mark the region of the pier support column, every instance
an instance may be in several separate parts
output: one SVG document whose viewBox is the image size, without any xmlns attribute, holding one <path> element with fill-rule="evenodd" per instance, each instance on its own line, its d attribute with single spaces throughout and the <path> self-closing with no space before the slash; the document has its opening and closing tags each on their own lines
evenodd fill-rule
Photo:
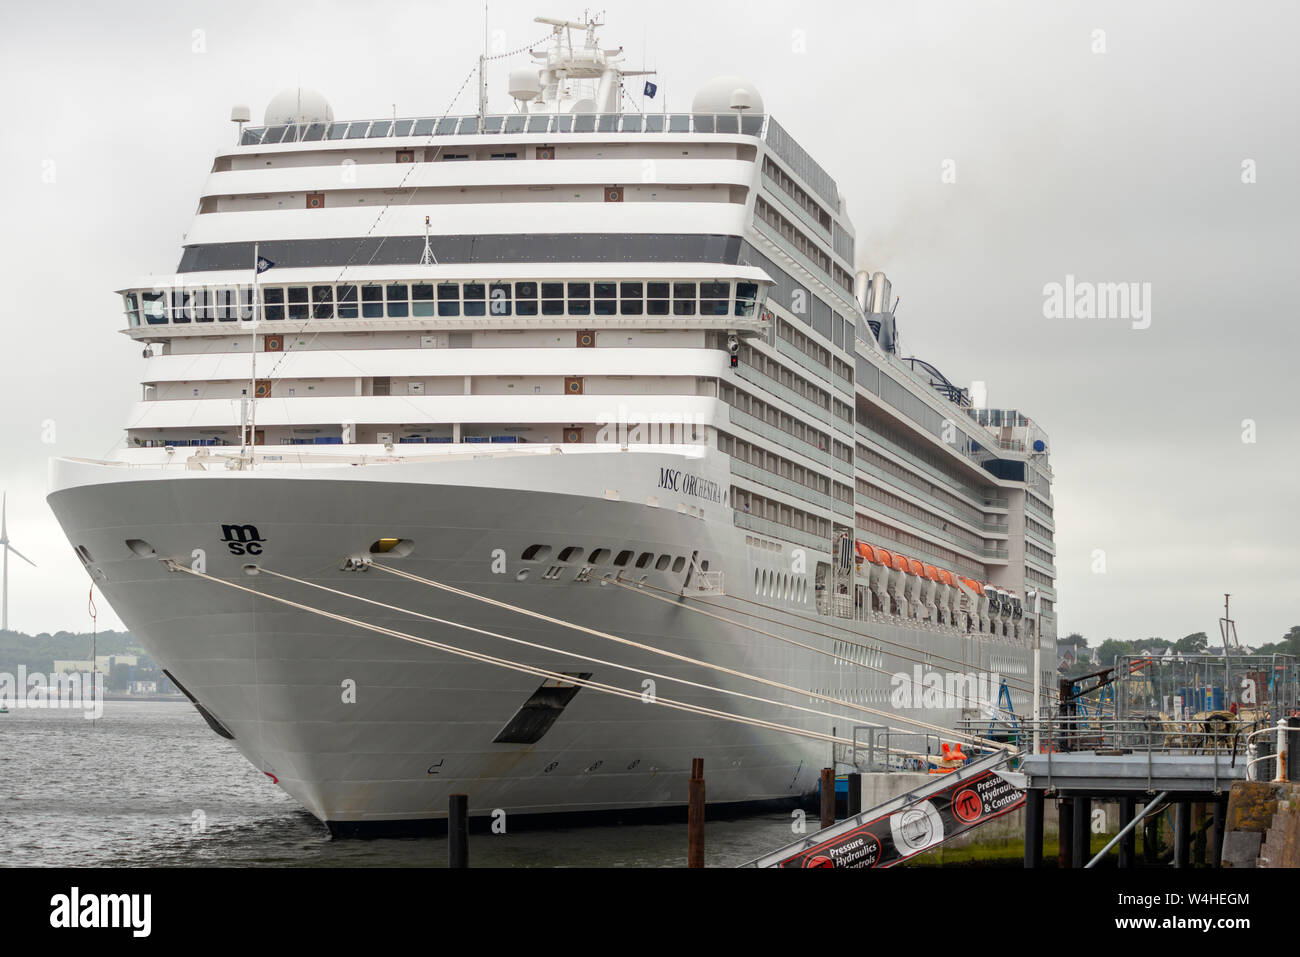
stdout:
<svg viewBox="0 0 1300 957">
<path fill-rule="evenodd" d="M 706 790 L 702 758 L 693 758 L 690 778 L 688 784 L 688 868 L 703 868 L 705 864 L 705 804 Z"/>
<path fill-rule="evenodd" d="M 1073 798 L 1061 798 L 1058 803 L 1058 868 L 1064 869 L 1072 867 L 1073 823 L 1074 825 Z"/>
<path fill-rule="evenodd" d="M 1122 869 L 1129 869 L 1135 867 L 1136 847 L 1136 827 L 1120 840 L 1119 848 L 1118 867 Z M 1135 807 L 1136 803 L 1135 799 L 1129 795 L 1119 798 L 1119 826 L 1121 830 L 1134 820 L 1136 811 Z"/>
<path fill-rule="evenodd" d="M 820 825 L 823 829 L 832 826 L 835 822 L 835 777 L 833 768 L 822 768 L 820 782 Z"/>
<path fill-rule="evenodd" d="M 1227 801 L 1226 797 L 1219 797 L 1214 800 L 1212 809 L 1213 819 L 1212 833 L 1209 847 L 1210 857 L 1210 867 L 1220 867 L 1222 863 L 1222 855 L 1226 817 L 1226 807 Z"/>
<path fill-rule="evenodd" d="M 1076 796 L 1073 801 L 1072 868 L 1084 868 L 1090 859 L 1091 836 L 1091 798 Z"/>
<path fill-rule="evenodd" d="M 448 824 L 448 838 L 449 868 L 468 868 L 468 796 L 464 794 L 450 794 L 449 799 Z"/>
<path fill-rule="evenodd" d="M 1190 801 L 1180 800 L 1175 803 L 1174 812 L 1175 837 L 1174 844 L 1175 851 L 1174 858 L 1174 868 L 1188 868 L 1190 864 L 1190 817 Z"/>
<path fill-rule="evenodd" d="M 1037 869 L 1042 867 L 1042 857 L 1044 830 L 1044 791 L 1036 788 L 1026 790 L 1025 817 L 1026 823 L 1024 865 L 1026 869 Z"/>
</svg>

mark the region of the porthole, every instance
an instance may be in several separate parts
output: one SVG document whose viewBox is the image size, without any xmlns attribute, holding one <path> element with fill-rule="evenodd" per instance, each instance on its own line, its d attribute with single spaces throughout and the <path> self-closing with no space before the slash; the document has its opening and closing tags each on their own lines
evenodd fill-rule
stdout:
<svg viewBox="0 0 1300 957">
<path fill-rule="evenodd" d="M 583 548 L 575 546 L 568 546 L 559 553 L 558 558 L 560 562 L 566 562 L 580 561 L 583 555 Z"/>
<path fill-rule="evenodd" d="M 659 557 L 655 565 L 656 570 L 661 571 L 667 570 L 671 562 L 671 556 L 665 554 Z"/>
<path fill-rule="evenodd" d="M 542 561 L 549 557 L 552 549 L 549 545 L 536 544 L 528 546 L 521 555 L 521 560 L 528 561 Z"/>
<path fill-rule="evenodd" d="M 653 553 L 647 552 L 643 552 L 638 557 L 636 563 L 636 568 L 645 568 L 649 566 L 654 557 Z"/>
<path fill-rule="evenodd" d="M 761 575 L 760 569 L 755 568 L 754 573 L 754 590 L 756 594 L 760 593 Z"/>
<path fill-rule="evenodd" d="M 593 565 L 598 565 L 603 564 L 608 560 L 611 553 L 610 549 L 606 548 L 596 548 L 588 558 L 588 562 Z"/>
<path fill-rule="evenodd" d="M 621 550 L 615 558 L 613 564 L 619 567 L 625 566 L 631 559 L 633 552 L 630 550 L 624 549 L 626 550 Z"/>
<path fill-rule="evenodd" d="M 675 573 L 679 573 L 684 569 L 686 561 L 684 557 L 679 556 L 673 561 L 672 570 Z"/>
</svg>

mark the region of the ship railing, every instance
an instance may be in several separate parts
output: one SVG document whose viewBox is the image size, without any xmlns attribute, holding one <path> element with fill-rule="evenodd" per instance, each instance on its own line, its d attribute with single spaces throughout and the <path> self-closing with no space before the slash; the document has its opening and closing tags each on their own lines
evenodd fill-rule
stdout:
<svg viewBox="0 0 1300 957">
<path fill-rule="evenodd" d="M 881 725 L 865 724 L 852 727 L 852 746 L 845 746 L 844 762 L 863 772 L 925 771 L 929 769 L 929 758 L 939 759 L 942 747 L 939 734 L 934 732 L 907 732 Z"/>
<path fill-rule="evenodd" d="M 435 138 L 443 136 L 588 133 L 595 134 L 670 134 L 697 133 L 742 135 L 763 138 L 768 132 L 767 114 L 733 113 L 532 113 L 392 118 L 248 127 L 243 130 L 238 144 L 242 146 L 262 146 L 311 142 L 333 142 L 399 138 Z"/>
<path fill-rule="evenodd" d="M 1254 723 L 1239 720 L 1227 712 L 1204 712 L 1179 721 L 1159 713 L 1119 718 L 1104 714 L 1057 715 L 1035 719 L 1028 717 L 1003 718 L 969 717 L 957 722 L 957 731 L 1002 742 L 1040 753 L 1090 752 L 1111 755 L 1138 754 L 1215 755 L 1228 759 L 1228 767 L 1235 767 L 1245 760 Z"/>
<path fill-rule="evenodd" d="M 697 571 L 692 576 L 692 589 L 697 594 L 724 595 L 724 571 Z"/>
</svg>

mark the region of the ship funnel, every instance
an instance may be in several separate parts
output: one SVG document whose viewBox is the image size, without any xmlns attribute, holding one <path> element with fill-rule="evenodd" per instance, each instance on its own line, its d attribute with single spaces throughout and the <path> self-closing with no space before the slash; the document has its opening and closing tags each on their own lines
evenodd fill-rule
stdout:
<svg viewBox="0 0 1300 957">
<path fill-rule="evenodd" d="M 890 312 L 891 284 L 883 272 L 877 271 L 871 278 L 871 312 L 875 314 Z"/>
<path fill-rule="evenodd" d="M 871 281 L 869 270 L 860 270 L 855 273 L 854 290 L 854 296 L 860 309 L 865 313 L 871 313 L 870 304 Z"/>
</svg>

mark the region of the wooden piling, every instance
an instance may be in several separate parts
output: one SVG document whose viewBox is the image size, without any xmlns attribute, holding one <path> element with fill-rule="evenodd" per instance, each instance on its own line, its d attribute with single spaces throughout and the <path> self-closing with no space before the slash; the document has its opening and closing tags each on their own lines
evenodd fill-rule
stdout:
<svg viewBox="0 0 1300 957">
<path fill-rule="evenodd" d="M 1190 802 L 1186 800 L 1179 800 L 1174 803 L 1175 847 L 1174 868 L 1188 868 L 1190 864 L 1190 846 L 1191 842 L 1190 813 Z"/>
<path fill-rule="evenodd" d="M 835 776 L 832 768 L 822 768 L 820 782 L 820 827 L 825 828 L 829 827 L 835 823 Z"/>
<path fill-rule="evenodd" d="M 849 773 L 847 780 L 848 787 L 847 804 L 847 816 L 852 817 L 862 812 L 862 777 L 859 772 Z"/>
<path fill-rule="evenodd" d="M 448 821 L 449 868 L 468 868 L 468 796 L 464 794 L 450 794 L 449 798 Z"/>
<path fill-rule="evenodd" d="M 702 758 L 692 758 L 691 778 L 688 783 L 688 868 L 703 868 L 705 864 L 705 784 Z"/>
</svg>

